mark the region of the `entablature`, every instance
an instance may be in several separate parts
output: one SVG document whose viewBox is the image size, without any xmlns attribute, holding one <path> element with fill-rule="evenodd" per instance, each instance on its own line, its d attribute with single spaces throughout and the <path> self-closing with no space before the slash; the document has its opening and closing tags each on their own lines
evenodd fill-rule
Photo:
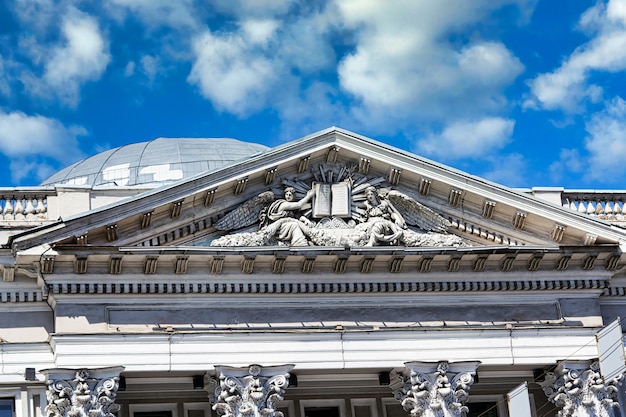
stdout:
<svg viewBox="0 0 626 417">
<path fill-rule="evenodd" d="M 176 294 L 230 293 L 238 294 L 375 293 L 427 293 L 431 292 L 474 293 L 484 292 L 589 291 L 598 294 L 609 291 L 611 278 L 622 267 L 623 259 L 618 247 L 609 245 L 600 247 L 562 247 L 558 248 L 524 247 L 462 248 L 406 248 L 390 247 L 356 248 L 277 247 L 271 248 L 201 248 L 197 247 L 151 248 L 124 247 L 120 248 L 59 246 L 39 256 L 24 254 L 17 257 L 18 265 L 37 265 L 47 290 L 54 294 Z"/>
</svg>

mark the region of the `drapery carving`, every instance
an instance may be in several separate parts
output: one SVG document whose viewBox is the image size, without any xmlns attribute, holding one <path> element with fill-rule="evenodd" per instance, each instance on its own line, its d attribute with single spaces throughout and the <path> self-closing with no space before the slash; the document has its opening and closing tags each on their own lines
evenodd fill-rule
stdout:
<svg viewBox="0 0 626 417">
<path fill-rule="evenodd" d="M 220 416 L 229 417 L 283 417 L 283 413 L 276 410 L 276 403 L 282 400 L 285 391 L 289 384 L 289 372 L 295 365 L 287 365 L 263 367 L 259 365 L 252 365 L 242 368 L 223 366 L 216 366 L 215 368 L 219 375 L 219 381 L 214 379 L 207 384 L 215 387 L 213 393 L 209 390 L 209 400 L 214 403 L 213 408 Z"/>
<path fill-rule="evenodd" d="M 619 406 L 616 400 L 618 386 L 621 382 L 622 376 L 605 382 L 600 373 L 599 361 L 561 361 L 552 372 L 548 372 L 544 381 L 541 385 L 549 400 L 561 409 L 558 415 L 560 417 L 615 417 L 614 409 Z"/>
<path fill-rule="evenodd" d="M 469 397 L 469 390 L 474 381 L 476 369 L 481 362 L 462 362 L 450 363 L 446 361 L 439 362 L 405 362 L 405 368 L 394 373 L 392 382 L 390 386 L 394 392 L 395 398 L 400 401 L 404 409 L 410 413 L 411 417 L 461 417 L 469 410 L 465 403 Z"/>
<path fill-rule="evenodd" d="M 89 369 L 50 369 L 40 371 L 46 376 L 47 390 L 47 405 L 45 410 L 47 417 L 111 417 L 121 408 L 115 402 L 117 392 L 119 384 L 119 376 L 125 367 L 113 367 L 109 368 Z"/>
</svg>

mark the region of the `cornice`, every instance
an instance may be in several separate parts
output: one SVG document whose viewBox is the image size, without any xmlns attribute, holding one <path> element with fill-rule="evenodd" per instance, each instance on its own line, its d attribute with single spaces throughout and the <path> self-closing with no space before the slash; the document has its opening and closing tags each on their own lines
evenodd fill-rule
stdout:
<svg viewBox="0 0 626 417">
<path fill-rule="evenodd" d="M 139 273 L 153 276 L 157 271 L 148 264 L 158 267 L 158 273 L 178 275 L 265 274 L 276 275 L 294 273 L 315 275 L 321 273 L 341 274 L 400 273 L 498 273 L 546 273 L 552 276 L 566 270 L 569 277 L 574 270 L 579 274 L 600 274 L 608 278 L 623 266 L 623 256 L 620 248 L 614 245 L 597 246 L 553 247 L 504 246 L 494 247 L 442 248 L 433 247 L 421 248 L 391 247 L 356 248 L 310 247 L 244 247 L 233 248 L 195 247 L 122 247 L 60 246 L 41 254 L 17 253 L 16 266 L 32 267 L 34 262 L 44 275 L 57 274 L 104 274 L 117 275 Z"/>
<path fill-rule="evenodd" d="M 17 254 L 18 265 L 38 266 L 45 288 L 4 290 L 0 292 L 2 302 L 24 302 L 41 301 L 47 294 L 68 296 L 117 294 L 123 296 L 169 294 L 411 294 L 445 293 L 456 294 L 538 293 L 548 291 L 573 292 L 589 292 L 599 295 L 621 296 L 620 290 L 611 290 L 610 280 L 623 265 L 622 255 L 617 246 L 609 245 L 593 247 L 559 247 L 407 248 L 400 247 L 348 248 L 293 247 L 233 248 L 189 247 L 151 248 L 125 248 L 60 246 L 42 255 Z"/>
<path fill-rule="evenodd" d="M 114 294 L 118 295 L 195 294 L 262 294 L 266 295 L 273 294 L 394 294 L 399 293 L 406 294 L 443 293 L 478 293 L 529 292 L 591 290 L 595 293 L 601 293 L 609 288 L 609 281 L 600 279 L 587 279 L 515 280 L 504 281 L 498 280 L 472 281 L 440 281 L 422 280 L 418 281 L 402 280 L 385 281 L 379 280 L 362 283 L 340 281 L 334 282 L 299 282 L 287 281 L 276 283 L 264 283 L 244 281 L 218 280 L 213 279 L 207 282 L 141 282 L 137 281 L 115 282 L 91 282 L 87 283 L 71 282 L 57 282 L 48 284 L 49 294 L 58 295 L 83 295 L 87 294 L 98 295 Z"/>
</svg>

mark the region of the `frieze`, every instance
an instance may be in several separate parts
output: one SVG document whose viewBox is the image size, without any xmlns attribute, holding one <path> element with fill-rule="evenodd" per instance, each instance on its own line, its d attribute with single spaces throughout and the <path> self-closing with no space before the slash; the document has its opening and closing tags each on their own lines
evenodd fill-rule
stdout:
<svg viewBox="0 0 626 417">
<path fill-rule="evenodd" d="M 277 198 L 278 190 L 267 190 L 252 198 L 230 212 L 213 224 L 215 228 L 229 233 L 212 241 L 210 246 L 324 246 L 347 247 L 382 246 L 406 246 L 410 247 L 427 246 L 452 247 L 470 246 L 459 237 L 446 232 L 451 225 L 448 220 L 410 196 L 390 187 L 389 184 L 397 185 L 396 181 L 385 182 L 384 178 L 369 177 L 360 173 L 358 165 L 322 164 L 312 168 L 310 173 L 282 181 L 282 198 Z M 248 229 L 256 223 L 258 230 Z"/>
</svg>

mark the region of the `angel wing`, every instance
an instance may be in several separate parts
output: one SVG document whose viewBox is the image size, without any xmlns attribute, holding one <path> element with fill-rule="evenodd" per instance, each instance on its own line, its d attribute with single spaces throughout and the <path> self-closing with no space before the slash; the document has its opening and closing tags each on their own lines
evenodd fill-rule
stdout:
<svg viewBox="0 0 626 417">
<path fill-rule="evenodd" d="M 391 190 L 387 195 L 388 199 L 403 217 L 408 224 L 418 227 L 426 231 L 446 232 L 451 223 L 446 219 L 429 208 L 423 205 L 414 199 L 396 190 Z"/>
<path fill-rule="evenodd" d="M 249 200 L 234 210 L 228 213 L 214 224 L 214 227 L 219 230 L 233 230 L 252 225 L 255 222 L 259 221 L 259 216 L 263 208 L 268 204 L 274 201 L 275 197 L 273 191 L 266 191 Z"/>
</svg>

